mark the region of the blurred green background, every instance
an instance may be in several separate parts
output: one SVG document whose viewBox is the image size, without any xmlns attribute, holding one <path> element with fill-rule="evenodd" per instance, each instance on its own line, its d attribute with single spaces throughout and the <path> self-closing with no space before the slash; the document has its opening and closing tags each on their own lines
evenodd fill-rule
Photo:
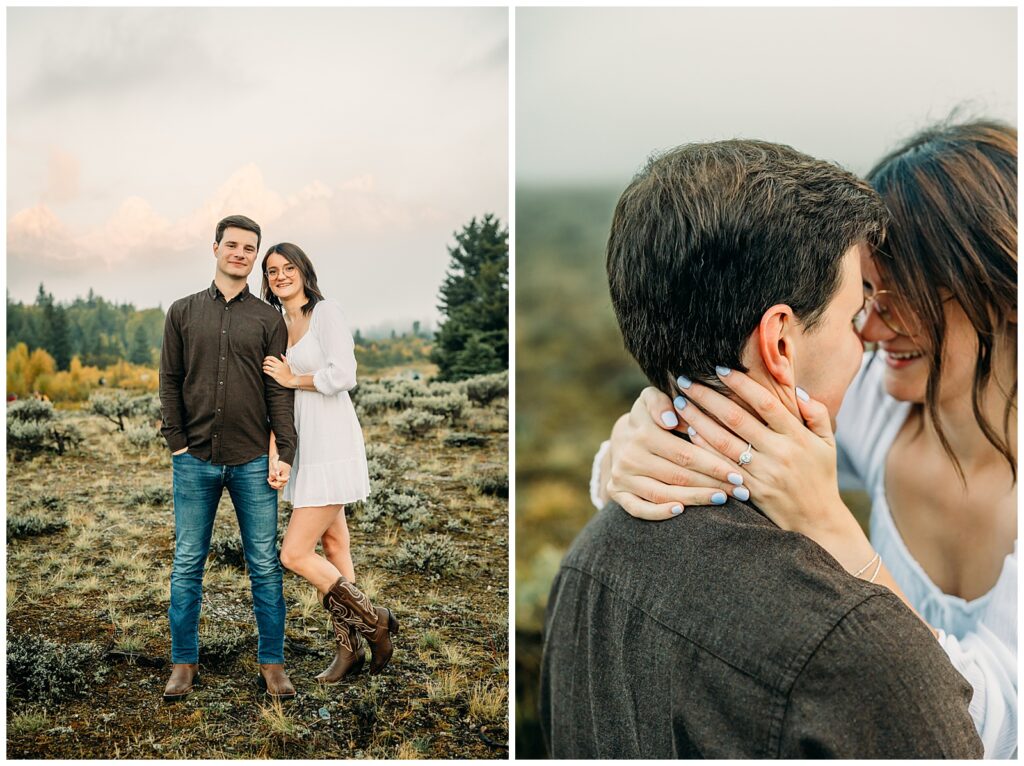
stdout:
<svg viewBox="0 0 1024 766">
<path fill-rule="evenodd" d="M 595 511 L 588 498 L 591 461 L 601 441 L 607 438 L 615 419 L 628 408 L 646 382 L 635 363 L 624 349 L 610 302 L 604 265 L 604 251 L 614 205 L 623 188 L 527 187 L 517 189 L 516 268 L 516 588 L 516 755 L 521 758 L 545 756 L 537 718 L 537 698 L 543 617 L 549 588 L 566 548 Z"/>
</svg>

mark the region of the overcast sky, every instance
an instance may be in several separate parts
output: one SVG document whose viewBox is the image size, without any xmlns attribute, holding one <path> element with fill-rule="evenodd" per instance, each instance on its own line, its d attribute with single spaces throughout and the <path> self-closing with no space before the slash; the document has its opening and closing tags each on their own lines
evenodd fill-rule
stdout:
<svg viewBox="0 0 1024 766">
<path fill-rule="evenodd" d="M 437 291 L 446 269 L 452 234 L 472 217 L 491 212 L 508 221 L 508 22 L 505 8 L 417 9 L 275 8 L 16 8 L 7 10 L 8 289 L 13 298 L 32 301 L 40 281 L 61 300 L 85 294 L 90 287 L 106 298 L 150 308 L 204 288 L 214 275 L 211 247 L 216 220 L 230 213 L 248 214 L 264 227 L 263 247 L 282 240 L 300 244 L 314 262 L 324 294 L 342 302 L 352 326 L 436 318 Z"/>
<path fill-rule="evenodd" d="M 890 148 L 930 122 L 948 115 L 953 106 L 965 107 L 964 115 L 1002 118 L 1016 124 L 1016 9 L 900 8 L 798 8 L 668 9 L 518 8 L 516 15 L 516 141 L 517 183 L 599 181 L 625 184 L 652 151 L 690 142 L 742 137 L 787 143 L 811 155 L 835 161 L 862 175 Z"/>
</svg>

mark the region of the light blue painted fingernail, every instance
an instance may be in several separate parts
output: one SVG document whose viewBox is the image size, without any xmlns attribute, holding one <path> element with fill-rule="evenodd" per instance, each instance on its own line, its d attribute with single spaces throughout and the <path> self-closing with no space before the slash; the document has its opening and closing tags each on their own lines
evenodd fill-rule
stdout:
<svg viewBox="0 0 1024 766">
<path fill-rule="evenodd" d="M 716 366 L 716 372 L 720 377 L 725 377 L 731 374 L 732 369 L 722 366 Z"/>
<path fill-rule="evenodd" d="M 734 485 L 739 486 L 743 485 L 743 478 L 740 474 L 736 473 L 729 473 L 727 477 L 728 481 Z"/>
<path fill-rule="evenodd" d="M 677 410 L 682 410 L 686 407 L 687 403 L 686 399 L 680 395 L 676 397 L 673 401 L 673 403 Z"/>
<path fill-rule="evenodd" d="M 748 489 L 744 487 L 737 487 L 733 492 L 733 496 L 738 499 L 742 501 L 747 501 L 750 497 L 750 493 Z"/>
<path fill-rule="evenodd" d="M 683 513 L 683 508 L 679 505 L 675 506 L 671 509 L 671 513 L 674 515 L 678 515 Z"/>
<path fill-rule="evenodd" d="M 720 505 L 726 503 L 727 497 L 724 492 L 719 491 L 715 493 L 711 496 L 711 501 L 713 504 Z"/>
<path fill-rule="evenodd" d="M 697 436 L 697 432 L 695 430 L 692 426 L 687 427 L 687 432 L 691 439 Z"/>
<path fill-rule="evenodd" d="M 806 391 L 799 387 L 796 387 L 796 394 L 802 401 L 807 402 L 810 398 Z"/>
<path fill-rule="evenodd" d="M 664 424 L 669 427 L 674 427 L 678 426 L 679 422 L 677 417 L 674 413 L 670 411 L 666 411 L 661 414 L 661 419 Z"/>
<path fill-rule="evenodd" d="M 692 382 L 689 378 L 681 374 L 676 381 L 678 386 L 683 389 L 687 389 L 691 386 Z"/>
</svg>

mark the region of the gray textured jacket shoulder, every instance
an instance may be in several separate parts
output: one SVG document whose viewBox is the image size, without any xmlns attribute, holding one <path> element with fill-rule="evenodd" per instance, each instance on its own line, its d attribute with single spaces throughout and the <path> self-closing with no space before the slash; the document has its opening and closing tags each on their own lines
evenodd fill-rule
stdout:
<svg viewBox="0 0 1024 766">
<path fill-rule="evenodd" d="M 972 692 L 925 626 L 887 589 L 850 576 L 828 553 L 803 535 L 781 530 L 751 506 L 730 499 L 725 506 L 695 507 L 667 522 L 643 522 L 611 503 L 583 529 L 564 560 L 551 592 L 545 624 L 545 646 L 542 664 L 541 721 L 550 754 L 558 758 L 817 757 L 866 758 L 979 758 L 983 749 L 968 712 Z"/>
</svg>

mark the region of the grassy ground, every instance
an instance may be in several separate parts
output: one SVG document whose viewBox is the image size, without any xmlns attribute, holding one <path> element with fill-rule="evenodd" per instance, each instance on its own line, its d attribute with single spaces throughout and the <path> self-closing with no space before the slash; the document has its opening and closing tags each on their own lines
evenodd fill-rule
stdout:
<svg viewBox="0 0 1024 766">
<path fill-rule="evenodd" d="M 362 419 L 368 445 L 387 445 L 408 461 L 392 479 L 420 493 L 416 523 L 407 525 L 385 515 L 361 530 L 359 508 L 350 517 L 358 582 L 374 601 L 392 608 L 402 623 L 394 657 L 386 672 L 372 679 L 365 673 L 337 687 L 320 687 L 313 677 L 329 663 L 333 652 L 328 618 L 309 584 L 286 571 L 286 665 L 300 695 L 293 701 L 275 705 L 257 690 L 256 635 L 247 576 L 230 555 L 237 526 L 226 492 L 218 514 L 214 539 L 228 541 L 207 565 L 201 630 L 201 686 L 184 702 L 168 705 L 161 700 L 170 648 L 166 616 L 173 545 L 170 458 L 160 443 L 137 448 L 107 422 L 83 412 L 69 413 L 88 437 L 82 447 L 60 458 L 52 454 L 8 461 L 7 633 L 8 647 L 7 757 L 19 758 L 505 758 L 508 733 L 508 619 L 507 398 L 469 407 L 457 430 L 443 425 L 419 439 L 398 435 L 388 413 Z M 485 437 L 482 446 L 446 446 L 444 439 L 453 430 Z M 57 528 L 37 530 L 23 520 L 51 521 Z M 498 477 L 488 485 L 480 476 Z"/>
</svg>

